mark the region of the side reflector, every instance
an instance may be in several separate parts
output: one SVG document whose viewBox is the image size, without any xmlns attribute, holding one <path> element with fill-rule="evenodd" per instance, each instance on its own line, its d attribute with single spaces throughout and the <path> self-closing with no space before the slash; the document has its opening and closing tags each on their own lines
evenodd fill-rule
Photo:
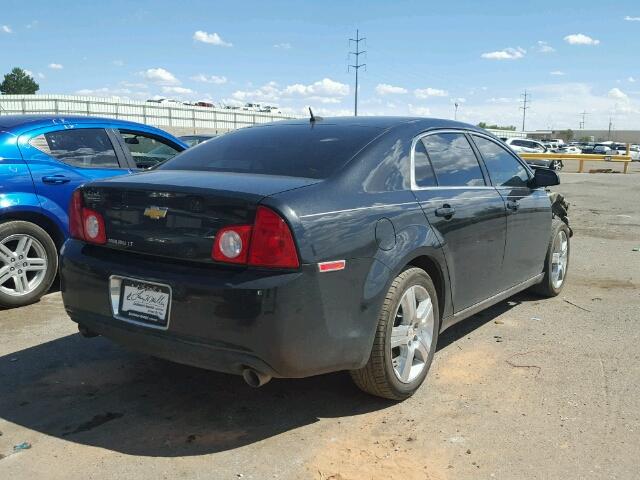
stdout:
<svg viewBox="0 0 640 480">
<path fill-rule="evenodd" d="M 338 260 L 336 261 L 331 261 L 318 263 L 319 272 L 328 272 L 341 270 L 345 269 L 346 264 L 346 260 Z"/>
</svg>

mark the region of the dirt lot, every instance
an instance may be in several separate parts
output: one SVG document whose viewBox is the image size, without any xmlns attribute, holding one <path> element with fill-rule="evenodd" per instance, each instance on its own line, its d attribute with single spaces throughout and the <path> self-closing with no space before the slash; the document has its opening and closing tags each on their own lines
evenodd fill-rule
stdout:
<svg viewBox="0 0 640 480">
<path fill-rule="evenodd" d="M 581 478 L 636 479 L 640 473 L 640 251 L 632 251 L 640 247 L 640 173 L 624 175 L 563 174 L 560 188 L 572 204 L 570 213 L 575 231 L 568 282 L 561 296 L 547 301 L 523 293 L 455 327 L 443 335 L 428 381 L 414 397 L 398 405 L 361 394 L 343 373 L 301 380 L 276 380 L 256 391 L 246 387 L 240 378 L 171 364 L 129 352 L 100 338 L 82 339 L 65 315 L 58 292 L 48 295 L 40 303 L 21 309 L 0 311 L 0 479 L 113 479 L 118 478 L 271 479 L 372 479 Z M 14 453 L 14 445 L 29 441 L 31 448 Z"/>
</svg>

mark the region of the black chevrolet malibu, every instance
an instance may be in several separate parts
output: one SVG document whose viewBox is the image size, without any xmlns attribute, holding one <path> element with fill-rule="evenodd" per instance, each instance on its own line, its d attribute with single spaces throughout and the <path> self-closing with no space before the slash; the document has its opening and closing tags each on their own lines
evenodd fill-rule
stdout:
<svg viewBox="0 0 640 480">
<path fill-rule="evenodd" d="M 348 369 L 358 386 L 371 394 L 404 400 L 422 384 L 432 361 L 439 333 L 457 322 L 528 287 L 548 297 L 560 293 L 568 267 L 570 229 L 554 215 L 546 186 L 558 184 L 557 174 L 545 169 L 532 170 L 495 137 L 473 126 L 445 120 L 413 118 L 357 117 L 289 121 L 242 129 L 197 145 L 149 172 L 88 183 L 75 192 L 70 208 L 71 235 L 61 254 L 62 293 L 66 310 L 85 336 L 99 334 L 148 354 L 195 366 L 242 375 L 249 384 L 258 387 L 273 377 L 301 377 Z"/>
</svg>

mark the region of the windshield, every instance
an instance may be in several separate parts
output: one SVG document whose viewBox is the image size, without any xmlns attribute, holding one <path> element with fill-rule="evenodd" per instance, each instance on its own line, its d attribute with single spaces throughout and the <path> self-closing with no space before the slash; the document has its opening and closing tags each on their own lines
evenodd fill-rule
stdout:
<svg viewBox="0 0 640 480">
<path fill-rule="evenodd" d="M 352 126 L 320 125 L 311 123 L 307 125 L 279 125 L 245 128 L 215 138 L 189 149 L 162 165 L 159 169 L 178 170 L 191 170 L 248 173 L 312 178 L 316 179 L 327 178 L 344 165 L 361 149 L 372 140 L 382 133 L 382 129 L 362 126 Z"/>
</svg>

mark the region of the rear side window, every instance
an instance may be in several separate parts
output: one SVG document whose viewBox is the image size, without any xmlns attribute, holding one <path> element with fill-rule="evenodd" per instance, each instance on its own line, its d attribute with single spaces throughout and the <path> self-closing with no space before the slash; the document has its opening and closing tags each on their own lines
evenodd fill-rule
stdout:
<svg viewBox="0 0 640 480">
<path fill-rule="evenodd" d="M 32 138 L 29 143 L 39 150 L 71 166 L 85 168 L 119 168 L 120 166 L 112 144 L 104 129 L 70 129 L 66 130 L 46 133 Z"/>
<path fill-rule="evenodd" d="M 465 135 L 458 133 L 440 133 L 426 136 L 422 138 L 433 167 L 437 181 L 439 186 L 484 186 L 485 182 L 477 159 Z"/>
<path fill-rule="evenodd" d="M 380 128 L 359 126 L 340 126 L 329 124 L 313 124 L 307 125 L 279 125 L 244 128 L 209 140 L 187 150 L 161 166 L 160 169 L 209 171 L 262 174 L 312 178 L 316 179 L 327 178 L 347 163 L 358 151 L 383 132 Z"/>
<path fill-rule="evenodd" d="M 416 144 L 414 152 L 415 183 L 419 187 L 427 187 L 436 186 L 435 175 L 434 177 L 433 169 L 429 160 L 426 149 L 422 141 L 420 139 Z"/>
<path fill-rule="evenodd" d="M 529 179 L 529 176 L 524 166 L 511 154 L 505 149 L 496 143 L 488 139 L 473 135 L 474 141 L 482 156 L 492 181 L 495 186 L 519 187 L 526 187 Z"/>
</svg>

